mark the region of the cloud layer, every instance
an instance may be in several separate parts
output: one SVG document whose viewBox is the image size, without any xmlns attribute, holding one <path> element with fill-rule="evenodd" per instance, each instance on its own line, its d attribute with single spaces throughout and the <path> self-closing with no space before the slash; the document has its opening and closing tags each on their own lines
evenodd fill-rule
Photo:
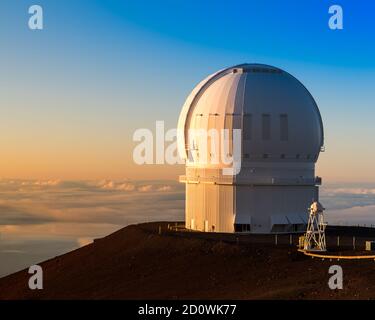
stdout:
<svg viewBox="0 0 375 320">
<path fill-rule="evenodd" d="M 31 180 L 0 180 L 0 276 L 20 268 L 26 267 L 30 261 L 45 259 L 89 243 L 94 238 L 101 237 L 129 224 L 146 221 L 165 220 L 183 220 L 184 196 L 184 186 L 174 181 L 132 181 L 124 179 L 116 181 L 112 180 L 91 181 Z M 39 247 L 33 249 L 32 242 Z"/>
<path fill-rule="evenodd" d="M 0 180 L 0 276 L 17 270 L 26 266 L 87 244 L 94 238 L 102 237 L 129 224 L 148 221 L 166 220 L 175 221 L 184 219 L 184 186 L 174 181 L 136 181 L 125 179 L 121 180 L 79 181 L 45 180 Z M 375 185 L 363 185 L 326 185 L 320 189 L 321 201 L 326 208 L 326 219 L 330 223 L 349 225 L 375 225 Z"/>
<path fill-rule="evenodd" d="M 349 225 L 375 226 L 375 184 L 350 184 L 346 185 L 330 185 L 326 186 L 321 189 L 321 201 L 327 209 L 326 212 L 326 219 L 330 224 Z"/>
</svg>

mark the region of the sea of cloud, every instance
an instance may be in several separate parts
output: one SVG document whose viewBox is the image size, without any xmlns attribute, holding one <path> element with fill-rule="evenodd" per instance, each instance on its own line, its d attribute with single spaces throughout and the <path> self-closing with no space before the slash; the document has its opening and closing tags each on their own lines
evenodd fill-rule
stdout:
<svg viewBox="0 0 375 320">
<path fill-rule="evenodd" d="M 0 276 L 17 271 L 28 266 L 87 244 L 96 238 L 102 237 L 129 224 L 150 221 L 180 221 L 184 219 L 184 186 L 174 181 L 137 181 L 125 179 L 121 180 L 81 181 L 40 180 L 17 180 L 1 179 L 0 184 Z M 326 208 L 326 219 L 330 223 L 346 225 L 375 225 L 375 184 L 327 184 L 320 189 L 321 201 Z"/>
<path fill-rule="evenodd" d="M 348 225 L 375 226 L 375 184 L 369 183 L 364 183 L 358 184 L 329 184 L 321 188 L 320 193 L 320 199 L 326 209 L 326 219 L 330 224 Z"/>
<path fill-rule="evenodd" d="M 87 244 L 95 238 L 102 237 L 130 224 L 148 221 L 182 221 L 184 214 L 184 186 L 174 181 L 132 181 L 125 179 L 116 181 L 110 180 L 93 181 L 27 180 L 4 180 L 0 181 L 0 276 L 10 273 L 27 266 Z"/>
</svg>

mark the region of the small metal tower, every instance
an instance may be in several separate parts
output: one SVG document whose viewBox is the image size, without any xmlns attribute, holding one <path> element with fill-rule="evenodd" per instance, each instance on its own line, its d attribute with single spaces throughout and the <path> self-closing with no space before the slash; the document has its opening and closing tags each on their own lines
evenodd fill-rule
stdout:
<svg viewBox="0 0 375 320">
<path fill-rule="evenodd" d="M 304 250 L 309 251 L 326 251 L 326 247 L 325 230 L 327 224 L 324 221 L 323 213 L 324 209 L 320 203 L 315 201 L 311 205 L 309 209 L 309 219 L 305 236 L 304 243 Z"/>
</svg>

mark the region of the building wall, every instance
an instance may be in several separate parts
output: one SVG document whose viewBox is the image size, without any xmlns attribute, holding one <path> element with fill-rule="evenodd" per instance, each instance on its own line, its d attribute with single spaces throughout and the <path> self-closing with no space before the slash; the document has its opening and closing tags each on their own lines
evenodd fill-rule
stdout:
<svg viewBox="0 0 375 320">
<path fill-rule="evenodd" d="M 274 220 L 285 221 L 289 221 L 293 224 L 297 224 L 298 218 L 301 217 L 300 221 L 308 221 L 308 208 L 314 200 L 318 201 L 318 186 L 235 186 L 235 223 L 241 224 L 246 223 L 251 223 L 251 233 L 269 233 L 272 229 L 272 217 L 277 218 Z M 289 232 L 293 231 L 290 226 L 286 225 L 284 229 L 278 229 L 278 232 L 282 231 Z"/>
<path fill-rule="evenodd" d="M 201 183 L 186 183 L 186 228 L 196 230 L 213 232 L 234 232 L 234 200 L 233 187 L 229 185 L 221 185 Z"/>
<path fill-rule="evenodd" d="M 303 221 L 307 222 L 308 214 L 308 208 L 313 200 L 318 200 L 318 186 L 268 186 L 224 185 L 209 183 L 186 183 L 186 227 L 190 229 L 209 232 L 234 232 L 234 224 L 251 224 L 251 233 L 268 233 L 272 232 L 272 227 L 278 219 L 284 226 L 274 229 L 275 232 L 289 232 L 298 231 L 291 228 L 292 224 L 301 217 L 298 223 L 302 225 Z M 291 222 L 288 226 L 287 220 Z"/>
</svg>

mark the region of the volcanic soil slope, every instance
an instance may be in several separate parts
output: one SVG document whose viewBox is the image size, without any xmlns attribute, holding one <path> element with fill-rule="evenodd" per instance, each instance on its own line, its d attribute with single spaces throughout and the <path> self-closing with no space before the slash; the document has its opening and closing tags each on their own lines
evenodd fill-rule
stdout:
<svg viewBox="0 0 375 320">
<path fill-rule="evenodd" d="M 44 274 L 44 290 L 29 290 L 28 285 L 29 274 L 24 270 L 0 279 L 0 299 L 360 299 L 375 298 L 375 260 L 336 261 L 313 259 L 297 252 L 295 244 L 290 245 L 286 239 L 280 238 L 277 245 L 272 241 L 258 237 L 227 236 L 218 234 L 212 235 L 195 232 L 167 231 L 167 223 L 149 223 L 128 226 L 106 237 L 96 240 L 91 244 L 71 252 L 41 263 Z M 343 269 L 344 281 L 342 290 L 330 290 L 327 284 L 330 276 L 328 272 L 329 266 L 339 264 Z"/>
</svg>

